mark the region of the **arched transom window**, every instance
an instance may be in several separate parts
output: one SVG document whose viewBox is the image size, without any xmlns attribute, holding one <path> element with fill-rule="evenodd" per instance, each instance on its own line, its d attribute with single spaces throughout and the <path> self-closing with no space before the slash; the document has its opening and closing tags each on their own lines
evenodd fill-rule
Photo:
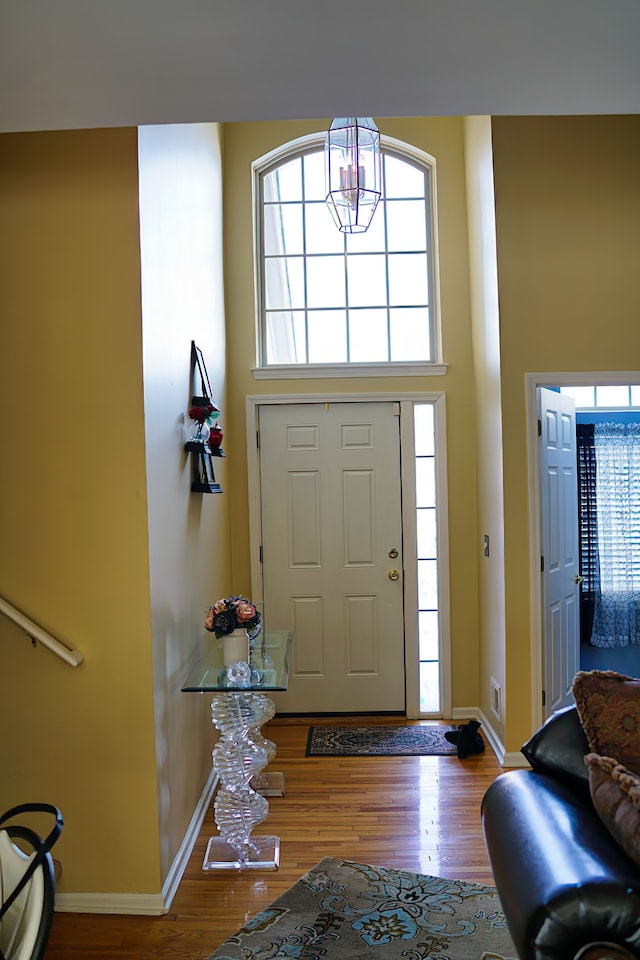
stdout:
<svg viewBox="0 0 640 960">
<path fill-rule="evenodd" d="M 292 367 L 300 373 L 345 367 L 352 376 L 359 366 L 364 373 L 388 372 L 379 368 L 433 365 L 440 361 L 438 337 L 434 199 L 435 166 L 432 158 L 397 141 L 382 138 L 382 198 L 366 233 L 345 235 L 338 230 L 325 203 L 323 134 L 292 142 L 253 164 L 254 176 L 258 351 L 258 365 L 262 370 Z"/>
</svg>

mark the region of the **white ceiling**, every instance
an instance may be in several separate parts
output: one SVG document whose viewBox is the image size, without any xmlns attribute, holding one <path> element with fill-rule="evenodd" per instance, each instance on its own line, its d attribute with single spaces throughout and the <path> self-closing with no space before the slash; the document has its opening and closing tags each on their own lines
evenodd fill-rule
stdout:
<svg viewBox="0 0 640 960">
<path fill-rule="evenodd" d="M 337 115 L 418 116 L 478 114 L 559 114 L 640 113 L 640 0 L 0 0 L 0 131 L 51 129 L 181 122 L 317 118 Z"/>
</svg>

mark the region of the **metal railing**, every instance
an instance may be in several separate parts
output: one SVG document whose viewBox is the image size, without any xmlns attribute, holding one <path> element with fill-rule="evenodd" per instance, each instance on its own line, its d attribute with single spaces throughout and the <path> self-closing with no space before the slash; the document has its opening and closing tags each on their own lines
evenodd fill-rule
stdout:
<svg viewBox="0 0 640 960">
<path fill-rule="evenodd" d="M 6 601 L 0 598 L 0 612 L 17 624 L 32 640 L 40 642 L 72 667 L 76 667 L 84 661 L 84 655 L 78 650 L 69 648 L 48 633 Z"/>
</svg>

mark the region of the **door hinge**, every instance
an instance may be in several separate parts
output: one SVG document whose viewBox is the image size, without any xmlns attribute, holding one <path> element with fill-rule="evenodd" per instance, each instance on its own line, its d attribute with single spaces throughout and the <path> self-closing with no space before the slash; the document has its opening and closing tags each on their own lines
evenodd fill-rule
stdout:
<svg viewBox="0 0 640 960">
<path fill-rule="evenodd" d="M 542 437 L 542 424 L 541 419 L 537 419 L 537 429 L 538 437 Z"/>
<path fill-rule="evenodd" d="M 545 568 L 544 557 L 545 556 L 541 555 L 540 560 L 540 572 L 543 573 Z"/>
<path fill-rule="evenodd" d="M 542 706 L 545 707 L 546 705 L 546 692 L 543 688 L 542 693 Z"/>
<path fill-rule="evenodd" d="M 257 448 L 260 448 L 260 430 L 256 431 L 256 444 Z"/>
<path fill-rule="evenodd" d="M 259 550 L 259 561 L 261 565 L 263 562 L 263 547 L 264 546 L 260 545 Z"/>
</svg>

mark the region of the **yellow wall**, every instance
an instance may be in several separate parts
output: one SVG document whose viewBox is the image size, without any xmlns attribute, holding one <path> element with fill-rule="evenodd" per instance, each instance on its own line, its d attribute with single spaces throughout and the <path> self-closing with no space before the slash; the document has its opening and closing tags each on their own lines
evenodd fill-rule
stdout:
<svg viewBox="0 0 640 960">
<path fill-rule="evenodd" d="M 135 129 L 7 135 L 0 137 L 0 434 L 4 452 L 0 460 L 0 595 L 71 647 L 81 649 L 87 660 L 74 670 L 43 648 L 33 650 L 21 630 L 0 616 L 0 716 L 3 728 L 0 809 L 32 799 L 59 804 L 66 824 L 55 852 L 63 867 L 59 898 L 85 895 L 101 909 L 108 894 L 149 896 L 155 908 L 211 770 L 212 729 L 207 698 L 181 693 L 181 685 L 203 643 L 212 641 L 202 626 L 207 605 L 230 590 L 229 496 L 191 494 L 191 468 L 184 450 L 185 414 L 190 402 L 190 340 L 202 347 L 217 399 L 225 411 L 225 347 L 222 264 L 221 134 L 216 124 L 142 129 Z M 225 461 L 215 471 L 226 492 Z"/>
<path fill-rule="evenodd" d="M 478 687 L 477 544 L 476 499 L 468 492 L 475 489 L 475 428 L 463 137 L 463 126 L 461 118 L 430 118 L 410 120 L 392 119 L 378 120 L 381 133 L 412 144 L 436 158 L 438 185 L 438 226 L 444 360 L 450 365 L 446 377 L 318 380 L 255 381 L 250 368 L 255 365 L 255 317 L 254 308 L 251 162 L 284 143 L 306 134 L 326 130 L 330 120 L 226 124 L 225 128 L 224 169 L 226 282 L 229 355 L 229 461 L 235 534 L 232 545 L 234 590 L 251 590 L 248 549 L 245 405 L 246 395 L 355 393 L 381 391 L 446 391 L 447 415 L 450 529 L 453 706 L 475 705 L 478 701 Z"/>
<path fill-rule="evenodd" d="M 506 679 L 509 700 L 507 748 L 515 751 L 531 732 L 529 534 L 524 372 L 638 370 L 640 351 L 638 252 L 640 248 L 640 183 L 637 160 L 640 149 L 640 116 L 597 117 L 493 118 L 492 125 L 494 160 L 500 309 L 505 500 L 506 635 Z"/>
<path fill-rule="evenodd" d="M 0 808 L 31 800 L 51 801 L 61 807 L 67 824 L 55 852 L 64 865 L 60 891 L 148 891 L 160 888 L 156 786 L 142 380 L 136 130 L 95 131 L 16 134 L 0 136 L 0 431 L 0 595 L 61 640 L 85 653 L 86 663 L 73 670 L 44 648 L 33 649 L 21 630 L 0 616 L 0 714 L 2 721 Z"/>
<path fill-rule="evenodd" d="M 154 676 L 162 876 L 166 876 L 211 770 L 212 728 L 209 698 L 179 692 L 185 675 L 202 643 L 216 642 L 203 628 L 205 610 L 217 597 L 230 595 L 229 532 L 229 499 L 225 460 L 214 460 L 215 474 L 224 492 L 216 495 L 190 493 L 191 464 L 184 450 L 186 412 L 190 404 L 190 340 L 201 347 L 214 394 L 223 411 L 218 423 L 225 426 L 225 342 L 222 261 L 222 197 L 221 128 L 214 124 L 142 127 L 139 133 L 145 408 Z M 200 394 L 200 378 L 196 376 L 194 390 Z"/>
<path fill-rule="evenodd" d="M 0 594 L 87 658 L 73 670 L 0 617 L 0 716 L 3 726 L 0 808 L 32 798 L 60 804 L 67 824 L 56 851 L 64 866 L 60 891 L 158 893 L 208 774 L 211 736 L 205 699 L 178 692 L 185 672 L 203 641 L 201 616 L 210 601 L 232 590 L 249 592 L 245 395 L 258 394 L 444 390 L 447 395 L 453 706 L 487 705 L 489 675 L 503 681 L 505 747 L 514 752 L 531 732 L 529 520 L 524 383 L 525 371 L 626 370 L 638 366 L 640 198 L 636 159 L 640 148 L 640 117 L 558 118 L 497 118 L 492 121 L 500 315 L 500 376 L 495 366 L 496 303 L 484 242 L 489 239 L 488 131 L 482 119 L 447 118 L 379 121 L 382 133 L 413 144 L 436 158 L 443 341 L 446 377 L 342 380 L 255 381 L 251 192 L 251 162 L 287 140 L 326 128 L 329 120 L 226 125 L 223 145 L 217 126 L 148 129 L 140 134 L 140 183 L 136 130 L 9 134 L 0 138 Z M 227 459 L 216 467 L 224 495 L 197 497 L 189 493 L 189 468 L 182 447 L 188 387 L 188 352 L 191 339 L 200 340 L 223 415 Z M 500 402 L 503 440 L 506 646 L 500 638 Z M 228 362 L 226 387 L 221 275 L 221 153 L 224 165 Z M 492 561 L 480 557 L 483 532 L 492 535 Z"/>
</svg>

